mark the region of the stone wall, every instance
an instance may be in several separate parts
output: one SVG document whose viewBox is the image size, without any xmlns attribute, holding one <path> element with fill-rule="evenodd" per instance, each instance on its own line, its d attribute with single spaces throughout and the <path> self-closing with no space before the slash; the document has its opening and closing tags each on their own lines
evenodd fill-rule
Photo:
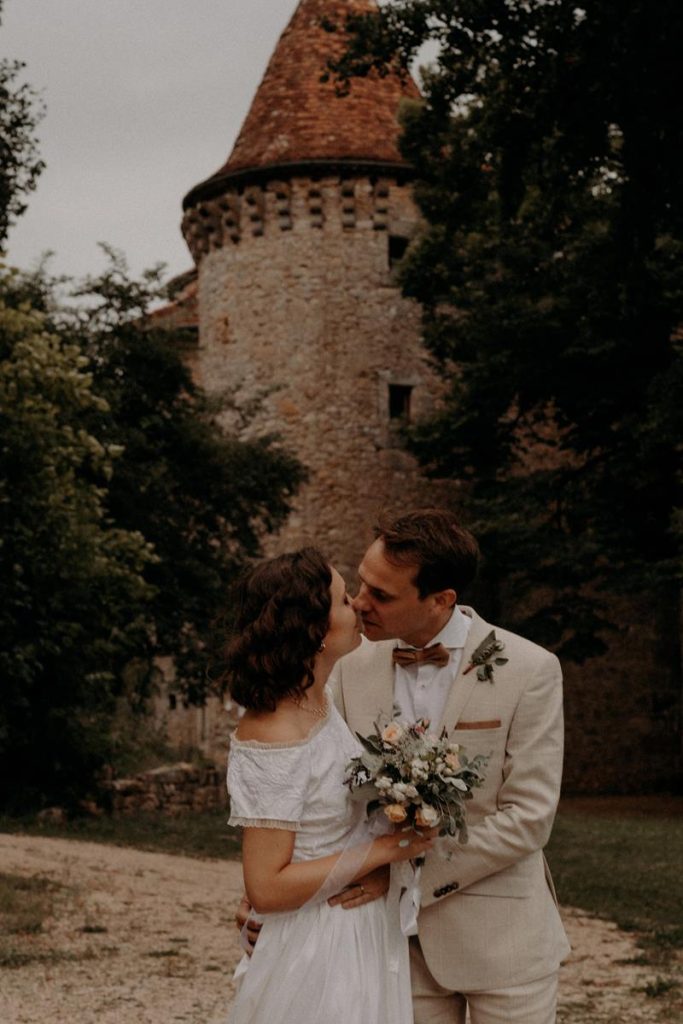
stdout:
<svg viewBox="0 0 683 1024">
<path fill-rule="evenodd" d="M 209 392 L 231 391 L 240 409 L 257 408 L 246 435 L 277 433 L 309 469 L 310 478 L 297 497 L 294 511 L 279 536 L 270 542 L 269 553 L 317 541 L 343 574 L 352 576 L 367 542 L 370 527 L 380 507 L 422 504 L 439 499 L 442 492 L 419 475 L 414 459 L 401 448 L 399 435 L 402 419 L 390 402 L 403 396 L 412 420 L 431 412 L 440 387 L 421 343 L 419 308 L 399 294 L 392 257 L 414 233 L 418 219 L 410 188 L 392 180 L 330 176 L 253 186 L 201 204 L 187 213 L 183 230 L 199 266 L 200 379 Z"/>
<path fill-rule="evenodd" d="M 227 795 L 224 770 L 211 766 L 197 766 L 187 763 L 180 763 L 161 767 L 126 778 L 113 780 L 104 786 L 104 803 L 114 816 L 132 814 L 140 812 L 157 812 L 172 816 L 227 807 Z"/>
<path fill-rule="evenodd" d="M 226 765 L 231 734 L 239 719 L 239 710 L 226 694 L 225 698 L 211 697 L 202 706 L 192 705 L 184 700 L 176 682 L 175 666 L 169 657 L 156 659 L 156 666 L 159 672 L 159 685 L 150 702 L 150 711 L 155 730 L 165 737 L 170 747 L 178 753 L 178 759 L 190 759 L 196 751 L 224 770 Z"/>
</svg>

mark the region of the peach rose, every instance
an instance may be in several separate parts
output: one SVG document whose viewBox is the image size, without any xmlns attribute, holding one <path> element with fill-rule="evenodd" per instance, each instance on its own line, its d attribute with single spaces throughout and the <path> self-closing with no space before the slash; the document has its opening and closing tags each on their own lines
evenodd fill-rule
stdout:
<svg viewBox="0 0 683 1024">
<path fill-rule="evenodd" d="M 403 735 L 404 731 L 400 724 L 396 722 L 391 722 L 386 726 L 382 732 L 382 740 L 387 743 L 392 745 L 396 745 Z"/>
<path fill-rule="evenodd" d="M 384 807 L 384 814 L 392 823 L 397 824 L 403 822 L 407 816 L 407 811 L 401 804 L 389 804 Z"/>
<path fill-rule="evenodd" d="M 457 771 L 461 766 L 460 760 L 458 754 L 454 752 L 450 752 L 445 755 L 444 760 L 447 766 L 453 770 L 453 771 Z"/>
</svg>

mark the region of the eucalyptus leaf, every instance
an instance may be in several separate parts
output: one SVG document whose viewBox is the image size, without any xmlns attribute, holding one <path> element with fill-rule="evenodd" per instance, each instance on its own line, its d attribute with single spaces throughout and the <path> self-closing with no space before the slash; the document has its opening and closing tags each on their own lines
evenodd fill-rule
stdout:
<svg viewBox="0 0 683 1024">
<path fill-rule="evenodd" d="M 382 768 L 383 762 L 382 758 L 378 755 L 372 752 L 364 751 L 360 756 L 361 763 L 370 772 L 374 774 Z"/>
<path fill-rule="evenodd" d="M 382 751 L 381 743 L 372 737 L 365 737 L 356 731 L 356 736 L 366 750 L 371 753 L 381 755 Z"/>
<path fill-rule="evenodd" d="M 368 802 L 377 797 L 377 790 L 374 784 L 369 782 L 350 790 L 351 799 L 356 802 Z"/>
</svg>

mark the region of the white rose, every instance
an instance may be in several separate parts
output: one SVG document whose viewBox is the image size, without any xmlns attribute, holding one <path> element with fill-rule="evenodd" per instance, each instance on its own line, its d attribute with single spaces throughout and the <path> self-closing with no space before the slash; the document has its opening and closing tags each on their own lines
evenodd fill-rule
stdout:
<svg viewBox="0 0 683 1024">
<path fill-rule="evenodd" d="M 427 828 L 431 828 L 437 825 L 441 819 L 441 815 L 437 809 L 430 805 L 424 804 L 416 810 L 415 817 L 415 823 L 418 827 Z"/>
</svg>

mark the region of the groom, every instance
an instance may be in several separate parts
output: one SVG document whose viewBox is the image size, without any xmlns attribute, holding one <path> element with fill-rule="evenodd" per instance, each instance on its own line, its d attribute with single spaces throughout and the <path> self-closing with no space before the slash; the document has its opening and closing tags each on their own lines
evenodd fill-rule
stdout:
<svg viewBox="0 0 683 1024">
<path fill-rule="evenodd" d="M 450 860 L 437 852 L 429 853 L 422 871 L 418 933 L 410 942 L 415 1024 L 463 1024 L 468 1006 L 472 1024 L 552 1024 L 555 1020 L 558 968 L 569 949 L 542 849 L 549 837 L 560 791 L 563 743 L 561 670 L 555 656 L 525 639 L 483 621 L 473 609 L 458 604 L 459 596 L 476 575 L 478 544 L 447 509 L 423 509 L 382 522 L 359 567 L 360 589 L 354 603 L 369 641 L 339 662 L 331 680 L 338 705 L 352 730 L 367 736 L 379 714 L 392 718 L 395 704 L 404 722 L 427 717 L 438 734 L 444 727 L 470 758 L 479 753 L 490 756 L 484 782 L 467 805 L 469 840 L 465 846 L 452 840 Z M 387 884 L 379 872 L 350 887 L 334 900 L 349 909 L 382 895 Z"/>
</svg>

